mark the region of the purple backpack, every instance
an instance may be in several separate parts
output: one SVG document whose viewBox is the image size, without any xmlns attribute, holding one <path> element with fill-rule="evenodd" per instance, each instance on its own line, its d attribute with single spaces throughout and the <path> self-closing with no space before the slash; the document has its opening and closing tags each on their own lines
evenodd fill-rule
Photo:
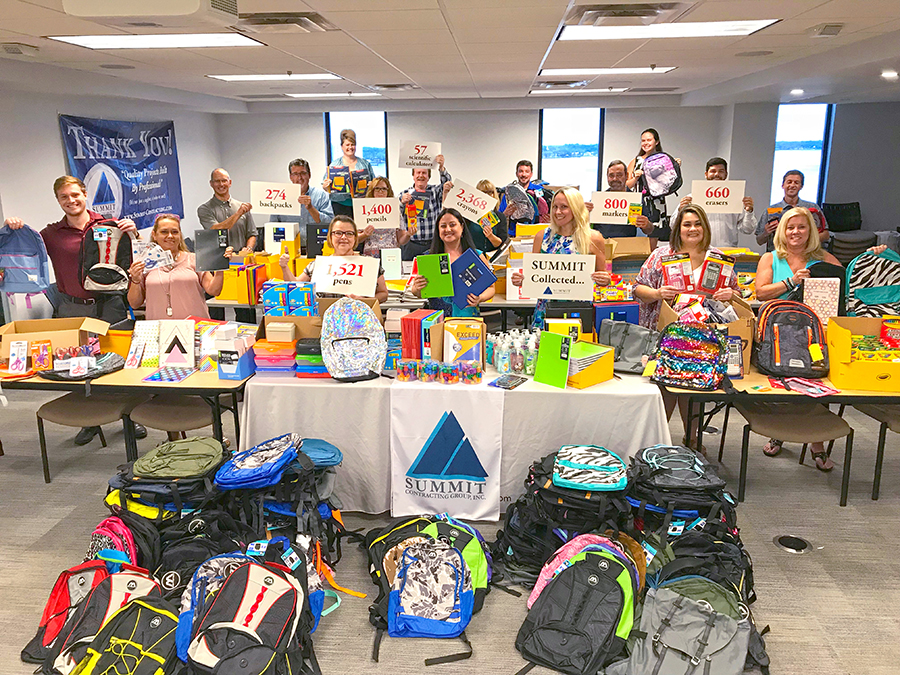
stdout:
<svg viewBox="0 0 900 675">
<path fill-rule="evenodd" d="M 680 165 L 672 156 L 664 152 L 659 152 L 644 158 L 641 168 L 643 172 L 641 179 L 644 193 L 654 198 L 663 197 L 675 193 L 683 184 Z"/>
</svg>

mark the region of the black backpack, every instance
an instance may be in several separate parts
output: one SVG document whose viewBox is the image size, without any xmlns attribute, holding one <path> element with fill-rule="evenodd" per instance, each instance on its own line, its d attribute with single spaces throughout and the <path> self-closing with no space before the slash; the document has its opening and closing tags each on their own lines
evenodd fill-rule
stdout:
<svg viewBox="0 0 900 675">
<path fill-rule="evenodd" d="M 795 377 L 818 378 L 827 377 L 829 370 L 828 352 L 824 328 L 817 314 L 809 307 L 801 303 L 788 300 L 773 300 L 763 304 L 759 311 L 757 333 L 753 352 L 754 362 L 761 373 L 777 377 Z"/>
<path fill-rule="evenodd" d="M 84 230 L 80 250 L 80 279 L 85 290 L 101 293 L 119 293 L 127 290 L 129 283 L 128 270 L 132 263 L 132 241 L 136 236 L 130 232 L 123 232 L 113 220 L 105 220 L 93 224 Z"/>
</svg>

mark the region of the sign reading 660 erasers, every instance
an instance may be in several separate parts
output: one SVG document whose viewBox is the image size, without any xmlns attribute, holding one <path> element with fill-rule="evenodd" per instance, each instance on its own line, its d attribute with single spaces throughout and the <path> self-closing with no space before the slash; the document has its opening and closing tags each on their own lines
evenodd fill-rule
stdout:
<svg viewBox="0 0 900 675">
<path fill-rule="evenodd" d="M 595 271 L 595 256 L 590 255 L 543 254 L 525 253 L 523 257 L 523 274 L 522 295 L 531 298 L 592 301 L 593 297 L 593 282 L 590 275 Z"/>
<path fill-rule="evenodd" d="M 741 213 L 744 208 L 742 203 L 745 192 L 745 181 L 741 180 L 709 181 L 700 181 L 694 180 L 692 184 L 692 190 L 691 195 L 693 204 L 701 206 L 708 213 Z"/>
<path fill-rule="evenodd" d="M 441 143 L 437 142 L 423 141 L 409 141 L 401 140 L 398 154 L 399 158 L 399 168 L 420 168 L 431 169 L 437 167 L 436 157 L 441 154 Z"/>
</svg>

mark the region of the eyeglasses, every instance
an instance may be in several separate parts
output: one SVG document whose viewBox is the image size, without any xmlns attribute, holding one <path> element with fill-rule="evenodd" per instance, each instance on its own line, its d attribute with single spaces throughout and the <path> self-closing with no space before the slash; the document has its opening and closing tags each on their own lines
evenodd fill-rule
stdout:
<svg viewBox="0 0 900 675">
<path fill-rule="evenodd" d="M 352 231 L 344 231 L 332 230 L 332 237 L 342 237 L 351 238 L 355 237 L 355 233 Z"/>
<path fill-rule="evenodd" d="M 290 176 L 295 177 L 302 177 L 306 176 L 306 177 L 310 176 L 310 172 L 290 172 Z"/>
<path fill-rule="evenodd" d="M 375 187 L 373 188 L 373 192 L 381 191 L 388 192 L 389 192 L 389 188 L 384 186 L 378 186 L 380 187 Z"/>
</svg>

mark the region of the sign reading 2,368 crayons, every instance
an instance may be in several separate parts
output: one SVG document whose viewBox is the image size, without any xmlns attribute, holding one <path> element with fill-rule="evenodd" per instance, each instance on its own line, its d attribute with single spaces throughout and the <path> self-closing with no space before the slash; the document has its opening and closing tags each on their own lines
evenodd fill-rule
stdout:
<svg viewBox="0 0 900 675">
<path fill-rule="evenodd" d="M 524 253 L 523 258 L 523 278 L 522 295 L 531 298 L 592 301 L 593 297 L 593 282 L 590 275 L 595 271 L 596 260 L 594 255 L 577 255 Z"/>
<path fill-rule="evenodd" d="M 459 180 L 453 180 L 453 186 L 448 192 L 442 204 L 443 208 L 456 208 L 464 217 L 476 223 L 486 214 L 492 211 L 498 203 L 497 199 Z"/>
</svg>

